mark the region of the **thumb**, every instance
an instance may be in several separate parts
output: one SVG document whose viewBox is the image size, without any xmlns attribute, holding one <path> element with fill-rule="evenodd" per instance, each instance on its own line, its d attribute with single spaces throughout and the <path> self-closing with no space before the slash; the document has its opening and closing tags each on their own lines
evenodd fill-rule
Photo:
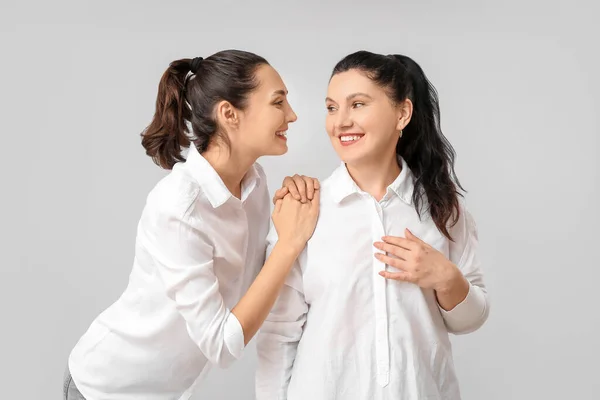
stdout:
<svg viewBox="0 0 600 400">
<path fill-rule="evenodd" d="M 275 192 L 273 199 L 273 203 L 275 204 L 277 200 L 283 199 L 288 192 L 288 188 L 286 187 L 282 187 Z"/>
<path fill-rule="evenodd" d="M 422 243 L 424 243 L 421 239 L 416 236 L 407 228 L 405 228 L 405 234 L 407 239 L 417 242 Z"/>
</svg>

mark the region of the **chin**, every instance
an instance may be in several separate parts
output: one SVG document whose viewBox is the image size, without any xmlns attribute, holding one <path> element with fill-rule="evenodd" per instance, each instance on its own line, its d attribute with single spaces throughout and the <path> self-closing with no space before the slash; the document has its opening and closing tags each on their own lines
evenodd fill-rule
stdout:
<svg viewBox="0 0 600 400">
<path fill-rule="evenodd" d="M 352 149 L 338 148 L 336 146 L 335 150 L 337 154 L 341 161 L 352 164 L 353 163 L 359 162 L 367 158 L 363 151 L 353 151 Z"/>
<path fill-rule="evenodd" d="M 270 149 L 266 153 L 265 155 L 270 156 L 278 156 L 286 154 L 288 152 L 288 148 L 287 145 L 282 145 L 284 146 L 279 145 L 281 146 L 274 147 Z"/>
</svg>

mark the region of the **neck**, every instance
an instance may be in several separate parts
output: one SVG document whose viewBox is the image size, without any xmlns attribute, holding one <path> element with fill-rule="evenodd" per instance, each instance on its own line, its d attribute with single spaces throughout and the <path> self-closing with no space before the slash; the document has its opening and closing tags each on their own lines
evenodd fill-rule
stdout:
<svg viewBox="0 0 600 400">
<path fill-rule="evenodd" d="M 345 164 L 350 175 L 360 189 L 369 194 L 379 201 L 385 196 L 388 186 L 397 178 L 401 171 L 401 168 L 398 162 L 395 152 L 393 155 L 384 159 L 372 160 L 368 160 Z"/>
<path fill-rule="evenodd" d="M 250 157 L 248 155 L 236 154 L 235 151 L 231 151 L 223 146 L 216 145 L 210 145 L 202 155 L 216 171 L 231 194 L 239 199 L 241 196 L 241 186 L 243 179 L 256 160 L 256 158 Z"/>
</svg>

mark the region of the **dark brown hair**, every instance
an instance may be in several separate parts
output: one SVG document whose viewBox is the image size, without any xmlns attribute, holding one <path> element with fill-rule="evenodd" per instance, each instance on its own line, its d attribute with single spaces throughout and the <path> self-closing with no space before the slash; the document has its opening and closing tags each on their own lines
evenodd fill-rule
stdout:
<svg viewBox="0 0 600 400">
<path fill-rule="evenodd" d="M 364 51 L 360 51 L 344 57 L 334 68 L 332 76 L 354 69 L 362 72 L 377 84 L 388 92 L 388 96 L 397 104 L 409 98 L 413 104 L 413 113 L 410 121 L 403 131 L 403 135 L 396 145 L 396 153 L 404 159 L 415 176 L 413 199 L 417 212 L 421 218 L 423 205 L 427 203 L 430 216 L 441 233 L 452 241 L 448 228 L 456 224 L 460 215 L 459 198 L 459 188 L 464 190 L 457 179 L 454 169 L 455 151 L 441 130 L 439 102 L 436 90 L 427 78 L 420 66 L 412 59 L 403 55 L 391 55 L 387 56 Z"/>
<path fill-rule="evenodd" d="M 227 50 L 216 53 L 205 59 L 182 59 L 171 62 L 159 83 L 155 114 L 150 124 L 142 133 L 142 145 L 146 150 L 146 154 L 151 157 L 156 164 L 166 169 L 171 169 L 176 163 L 184 160 L 181 154 L 182 149 L 188 147 L 193 143 L 201 154 L 207 149 L 210 142 L 218 132 L 218 128 L 214 113 L 216 105 L 221 101 L 227 101 L 240 110 L 246 109 L 248 95 L 259 85 L 254 73 L 260 65 L 269 65 L 265 59 L 255 54 L 238 50 Z M 191 124 L 191 132 L 187 124 Z"/>
</svg>

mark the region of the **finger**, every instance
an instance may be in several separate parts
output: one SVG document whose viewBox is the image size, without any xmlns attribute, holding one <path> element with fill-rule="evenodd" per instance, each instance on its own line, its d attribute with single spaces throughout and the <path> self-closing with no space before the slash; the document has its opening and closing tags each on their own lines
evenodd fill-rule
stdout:
<svg viewBox="0 0 600 400">
<path fill-rule="evenodd" d="M 314 212 L 318 213 L 319 212 L 320 204 L 320 190 L 317 190 L 314 195 L 313 198 L 313 200 L 311 200 L 311 206 L 314 211 Z"/>
<path fill-rule="evenodd" d="M 283 182 L 283 186 L 286 187 L 293 198 L 299 201 L 301 200 L 301 196 L 293 178 L 289 176 L 285 178 Z"/>
<path fill-rule="evenodd" d="M 404 248 L 393 245 L 388 243 L 382 242 L 376 242 L 372 245 L 376 248 L 389 254 L 391 254 L 405 261 L 409 259 L 410 255 L 410 251 Z"/>
<path fill-rule="evenodd" d="M 403 248 L 407 250 L 411 251 L 416 249 L 416 244 L 415 242 L 405 238 L 394 236 L 385 236 L 381 238 L 385 242 L 393 245 L 399 247 Z"/>
<path fill-rule="evenodd" d="M 273 203 L 274 205 L 276 201 L 280 199 L 283 199 L 288 192 L 288 188 L 286 187 L 282 187 L 275 192 L 273 199 Z"/>
<path fill-rule="evenodd" d="M 406 282 L 415 283 L 414 279 L 412 277 L 409 273 L 403 271 L 397 272 L 381 271 L 380 270 L 379 275 L 387 279 L 389 279 Z"/>
<path fill-rule="evenodd" d="M 279 213 L 281 210 L 281 206 L 282 208 L 283 200 L 281 199 L 279 199 L 275 202 L 274 213 Z"/>
<path fill-rule="evenodd" d="M 320 188 L 320 183 L 318 179 L 317 178 L 313 178 L 313 188 L 314 186 L 315 190 L 319 190 Z"/>
<path fill-rule="evenodd" d="M 405 234 L 407 239 L 418 243 L 426 244 L 425 242 L 418 237 L 413 234 L 408 228 L 405 228 Z"/>
<path fill-rule="evenodd" d="M 297 175 L 294 175 L 293 180 L 296 186 L 301 197 L 301 202 L 304 203 L 307 201 L 306 188 L 306 183 L 303 178 L 299 175 L 295 174 Z"/>
<path fill-rule="evenodd" d="M 282 199 L 287 193 L 288 189 L 284 187 L 279 189 L 274 193 L 273 200 L 273 204 L 275 204 L 278 199 Z"/>
<path fill-rule="evenodd" d="M 391 257 L 381 253 L 375 253 L 375 258 L 376 258 L 380 261 L 390 266 L 398 269 L 405 270 L 408 268 L 408 263 L 406 263 L 406 261 L 396 258 Z"/>
<path fill-rule="evenodd" d="M 314 183 L 314 179 L 309 177 L 303 176 L 302 177 L 305 182 L 307 190 L 307 198 L 308 200 L 312 200 L 314 195 L 315 190 Z"/>
</svg>

